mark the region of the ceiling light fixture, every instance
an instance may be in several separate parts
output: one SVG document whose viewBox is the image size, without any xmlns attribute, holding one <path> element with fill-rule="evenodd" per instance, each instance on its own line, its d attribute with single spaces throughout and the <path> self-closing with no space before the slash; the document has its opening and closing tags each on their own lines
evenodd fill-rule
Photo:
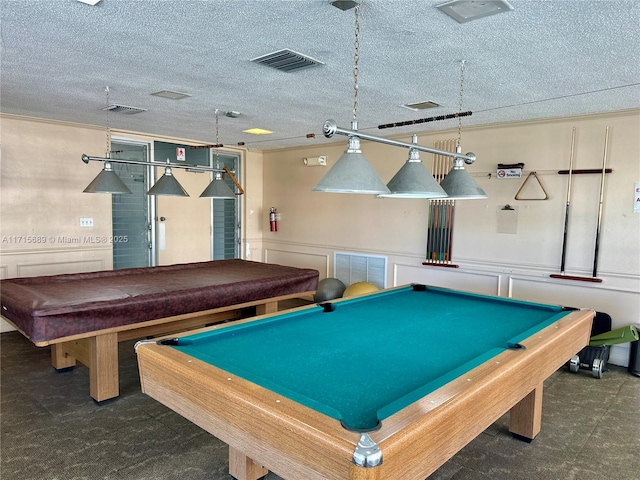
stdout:
<svg viewBox="0 0 640 480">
<path fill-rule="evenodd" d="M 188 197 L 189 195 L 172 173 L 171 165 L 169 158 L 167 160 L 164 173 L 161 177 L 147 193 L 147 195 L 158 195 L 175 196 Z"/>
<path fill-rule="evenodd" d="M 458 148 L 455 153 L 421 146 L 417 144 L 417 136 L 413 136 L 413 143 L 406 143 L 361 133 L 357 131 L 359 33 L 359 32 L 358 5 L 355 9 L 354 101 L 352 129 L 348 130 L 338 127 L 334 120 L 327 120 L 323 126 L 324 137 L 331 138 L 335 133 L 349 136 L 348 149 L 313 189 L 315 191 L 338 193 L 371 193 L 383 197 L 412 198 L 449 198 L 452 194 L 441 184 L 439 185 L 425 165 L 420 161 L 419 151 L 452 157 L 462 165 L 462 162 L 473 163 L 476 157 L 473 153 L 462 154 L 459 146 L 460 132 L 460 120 L 459 125 Z M 361 139 L 392 145 L 409 149 L 409 159 L 385 187 L 373 168 L 362 154 L 360 147 Z M 462 167 L 454 162 L 455 173 L 450 181 L 452 190 L 460 198 L 481 198 L 484 193 Z M 478 188 L 471 194 L 470 187 L 474 185 Z M 465 177 L 464 180 L 454 181 L 457 177 Z M 462 80 L 460 96 L 462 98 Z"/>
<path fill-rule="evenodd" d="M 220 170 L 216 170 L 213 174 L 213 179 L 204 191 L 200 194 L 200 198 L 224 199 L 234 199 L 235 195 L 231 188 L 227 185 L 222 176 L 222 172 Z M 219 112 L 217 108 L 215 111 L 215 121 L 216 143 L 213 156 L 216 169 L 220 168 L 219 162 L 218 147 L 220 145 L 219 140 L 219 128 L 218 124 L 219 116 Z"/>
<path fill-rule="evenodd" d="M 95 179 L 85 188 L 84 193 L 132 193 L 112 168 L 113 163 L 144 166 L 149 167 L 165 167 L 165 173 L 147 193 L 147 195 L 158 195 L 189 196 L 188 194 L 173 175 L 172 168 L 181 168 L 193 172 L 213 172 L 214 177 L 211 183 L 200 196 L 211 198 L 236 198 L 234 193 L 222 178 L 223 172 L 227 174 L 238 190 L 238 195 L 243 195 L 244 191 L 235 176 L 233 171 L 227 167 L 215 168 L 186 164 L 172 164 L 168 158 L 165 164 L 161 162 L 121 159 L 111 159 L 111 137 L 109 119 L 109 110 L 106 110 L 107 114 L 106 143 L 106 157 L 96 157 L 83 154 L 81 158 L 83 162 L 87 164 L 91 161 L 103 162 L 103 169 Z M 109 105 L 109 87 L 105 87 L 106 95 L 106 104 Z M 216 109 L 216 143 L 218 139 L 218 128 L 217 124 L 218 114 Z M 217 148 L 223 145 L 217 143 L 215 157 L 217 158 Z"/>
<path fill-rule="evenodd" d="M 131 194 L 132 192 L 113 170 L 110 160 L 111 152 L 111 137 L 109 117 L 109 87 L 106 85 L 105 90 L 106 132 L 106 144 L 105 153 L 106 157 L 103 165 L 103 169 L 89 185 L 85 188 L 84 192 L 88 193 Z"/>
<path fill-rule="evenodd" d="M 257 135 L 266 135 L 271 134 L 274 132 L 265 129 L 257 128 L 253 128 L 245 130 L 242 132 Z"/>
<path fill-rule="evenodd" d="M 390 192 L 360 150 L 360 139 L 357 130 L 358 84 L 359 50 L 359 11 L 360 5 L 356 4 L 355 11 L 354 67 L 353 71 L 354 85 L 354 97 L 352 127 L 348 141 L 348 148 L 335 164 L 312 190 L 316 191 L 338 193 L 381 194 Z M 343 9 L 340 5 L 333 6 Z"/>
<path fill-rule="evenodd" d="M 419 154 L 419 150 L 415 148 L 409 148 L 409 159 L 389 182 L 387 186 L 391 193 L 387 194 L 380 194 L 379 197 L 403 198 L 442 198 L 447 197 L 447 193 L 443 189 L 420 159 Z M 417 135 L 413 135 L 413 144 L 417 144 Z"/>
<path fill-rule="evenodd" d="M 451 170 L 442 181 L 440 185 L 447 193 L 449 199 L 478 199 L 487 198 L 487 195 L 464 168 L 464 162 L 470 164 L 474 162 L 466 159 L 461 156 L 461 137 L 462 115 L 458 115 L 458 132 L 456 146 L 456 155 L 454 155 L 454 164 Z M 464 86 L 464 71 L 465 61 L 461 60 L 461 71 L 459 97 L 459 112 L 462 114 Z M 473 155 L 475 161 L 475 155 L 468 153 L 467 156 Z"/>
<path fill-rule="evenodd" d="M 170 163 L 168 159 L 166 163 L 161 162 L 132 160 L 126 159 L 114 159 L 106 157 L 96 157 L 83 154 L 81 158 L 83 162 L 87 164 L 92 161 L 104 162 L 105 166 L 105 170 L 111 170 L 111 164 L 115 163 L 156 167 L 165 167 L 165 173 L 162 178 L 168 177 L 173 178 L 172 169 L 178 168 L 187 170 L 191 172 L 210 172 L 222 174 L 224 172 L 230 177 L 234 184 L 238 189 L 238 195 L 244 194 L 244 191 L 235 177 L 233 170 L 226 167 L 220 169 L 195 165 Z M 162 193 L 162 186 L 160 193 L 156 192 L 155 186 L 147 193 L 150 195 L 175 195 L 188 196 L 178 192 L 172 193 Z M 84 191 L 88 193 L 132 193 L 130 192 L 121 192 L 99 191 L 94 189 L 90 191 L 91 185 Z M 173 183 L 172 180 L 163 180 L 163 183 Z M 112 173 L 121 181 L 113 171 Z M 96 178 L 92 184 L 98 179 Z"/>
</svg>

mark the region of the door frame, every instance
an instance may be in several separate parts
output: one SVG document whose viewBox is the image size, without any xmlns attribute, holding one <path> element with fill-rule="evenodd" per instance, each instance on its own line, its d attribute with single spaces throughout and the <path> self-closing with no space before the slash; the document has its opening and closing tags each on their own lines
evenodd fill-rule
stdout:
<svg viewBox="0 0 640 480">
<path fill-rule="evenodd" d="M 148 195 L 146 200 L 147 216 L 147 240 L 149 245 L 148 262 L 148 266 L 156 266 L 158 262 L 156 239 L 156 201 Z M 152 161 L 154 153 L 153 150 L 153 141 L 140 139 L 121 135 L 111 135 L 111 145 L 118 144 L 131 145 L 141 147 L 146 147 L 148 153 L 146 161 Z M 156 180 L 155 175 L 155 169 L 151 166 L 144 168 L 144 174 L 145 192 L 149 190 Z"/>
</svg>

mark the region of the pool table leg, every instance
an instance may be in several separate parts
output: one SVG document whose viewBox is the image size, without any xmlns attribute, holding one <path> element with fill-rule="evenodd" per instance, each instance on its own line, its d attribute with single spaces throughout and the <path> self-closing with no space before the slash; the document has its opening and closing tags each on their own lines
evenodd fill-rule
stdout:
<svg viewBox="0 0 640 480">
<path fill-rule="evenodd" d="M 118 337 L 117 333 L 103 334 L 68 342 L 53 344 L 51 352 L 53 366 L 57 369 L 67 368 L 75 365 L 77 360 L 89 367 L 90 383 L 90 395 L 95 401 L 99 402 L 119 396 L 118 357 Z"/>
<path fill-rule="evenodd" d="M 270 302 L 266 302 L 262 304 L 257 305 L 256 308 L 256 315 L 261 315 L 278 312 L 278 301 L 272 301 Z"/>
<path fill-rule="evenodd" d="M 268 474 L 269 470 L 262 466 L 256 463 L 250 458 L 240 451 L 230 446 L 229 447 L 229 473 L 238 480 L 256 480 L 265 476 Z"/>
<path fill-rule="evenodd" d="M 519 439 L 530 442 L 537 436 L 541 429 L 543 384 L 541 383 L 510 410 L 509 430 L 513 436 Z"/>
<path fill-rule="evenodd" d="M 76 359 L 67 352 L 66 352 L 64 348 L 64 344 L 51 344 L 51 358 L 53 367 L 57 370 L 60 370 L 73 367 L 76 365 Z"/>
</svg>

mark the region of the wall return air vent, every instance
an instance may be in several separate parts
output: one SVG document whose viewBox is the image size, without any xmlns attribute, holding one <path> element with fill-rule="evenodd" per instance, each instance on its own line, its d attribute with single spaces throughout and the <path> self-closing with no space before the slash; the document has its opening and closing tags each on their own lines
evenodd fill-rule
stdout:
<svg viewBox="0 0 640 480">
<path fill-rule="evenodd" d="M 262 56 L 251 59 L 251 62 L 257 63 L 286 72 L 292 72 L 316 66 L 323 65 L 324 63 L 310 57 L 288 49 L 283 49 Z"/>
<path fill-rule="evenodd" d="M 140 108 L 115 104 L 110 104 L 102 109 L 102 110 L 114 113 L 131 114 L 135 114 L 147 111 L 147 109 Z"/>
</svg>

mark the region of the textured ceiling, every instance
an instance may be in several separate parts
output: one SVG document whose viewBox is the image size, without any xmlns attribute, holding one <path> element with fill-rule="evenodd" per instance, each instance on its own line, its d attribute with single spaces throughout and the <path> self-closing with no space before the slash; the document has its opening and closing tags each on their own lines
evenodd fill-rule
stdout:
<svg viewBox="0 0 640 480">
<path fill-rule="evenodd" d="M 322 134 L 323 121 L 333 117 L 342 128 L 349 128 L 353 114 L 354 10 L 342 11 L 324 0 L 103 0 L 94 7 L 72 0 L 0 0 L 2 46 L 0 108 L 2 112 L 98 125 L 215 143 L 215 110 L 241 112 L 240 118 L 219 117 L 219 142 L 230 146 L 244 141 L 247 147 L 265 150 L 326 142 Z M 631 0 L 510 0 L 512 11 L 460 24 L 434 7 L 445 0 L 363 0 L 360 10 L 359 100 L 357 114 L 359 129 L 373 135 L 386 136 L 417 131 L 411 126 L 379 130 L 380 125 L 459 112 L 461 61 L 465 64 L 462 110 L 474 112 L 463 120 L 463 126 L 640 108 L 640 1 Z M 324 65 L 291 73 L 281 72 L 249 61 L 254 58 L 286 47 L 319 60 Z M 109 86 L 111 103 L 148 109 L 136 115 L 105 114 L 105 86 Z M 163 89 L 188 93 L 192 96 L 178 101 L 149 95 Z M 418 130 L 456 128 L 457 119 L 423 123 Z M 426 101 L 437 102 L 441 107 L 414 112 L 398 105 Z M 252 136 L 242 131 L 255 126 L 275 132 L 268 136 Z"/>
</svg>

